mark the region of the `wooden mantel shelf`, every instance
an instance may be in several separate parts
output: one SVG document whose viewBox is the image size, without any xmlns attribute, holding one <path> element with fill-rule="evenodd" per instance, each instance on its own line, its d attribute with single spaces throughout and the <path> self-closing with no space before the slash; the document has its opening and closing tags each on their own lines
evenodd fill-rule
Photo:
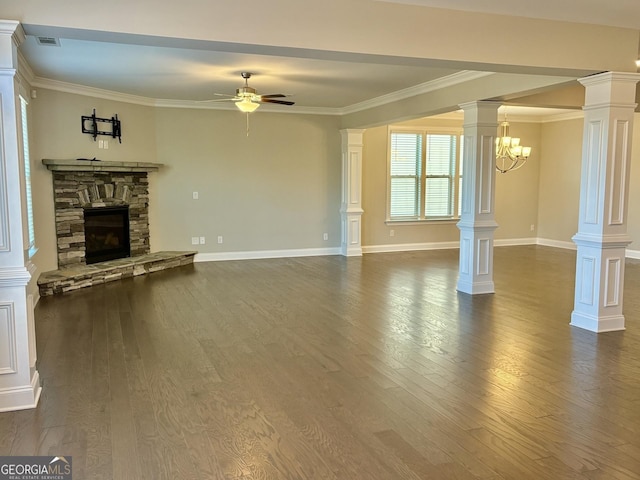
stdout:
<svg viewBox="0 0 640 480">
<path fill-rule="evenodd" d="M 49 170 L 56 171 L 92 171 L 97 172 L 101 171 L 110 172 L 148 172 L 157 171 L 164 164 L 145 162 L 109 161 L 91 160 L 62 159 L 43 159 L 42 162 Z"/>
</svg>

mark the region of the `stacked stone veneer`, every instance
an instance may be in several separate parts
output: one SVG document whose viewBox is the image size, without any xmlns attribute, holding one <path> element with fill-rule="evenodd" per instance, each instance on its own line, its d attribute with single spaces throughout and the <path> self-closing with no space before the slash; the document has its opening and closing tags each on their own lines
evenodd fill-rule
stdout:
<svg viewBox="0 0 640 480">
<path fill-rule="evenodd" d="M 149 236 L 148 207 L 148 172 L 70 171 L 53 171 L 53 180 L 58 260 L 59 268 L 82 264 L 86 264 L 84 224 L 84 209 L 91 208 L 128 205 L 129 214 L 131 257 L 150 253 Z"/>
</svg>

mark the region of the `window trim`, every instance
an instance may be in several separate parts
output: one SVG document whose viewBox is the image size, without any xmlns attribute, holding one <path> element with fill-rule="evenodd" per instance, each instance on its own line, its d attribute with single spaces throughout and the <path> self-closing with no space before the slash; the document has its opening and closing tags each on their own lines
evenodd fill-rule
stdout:
<svg viewBox="0 0 640 480">
<path fill-rule="evenodd" d="M 385 224 L 408 225 L 455 223 L 460 220 L 460 202 L 461 188 L 460 175 L 463 159 L 463 129 L 454 127 L 424 127 L 387 125 L 387 153 L 386 176 L 386 209 Z M 391 217 L 391 133 L 411 133 L 423 135 L 421 160 L 422 164 L 420 182 L 419 217 Z M 427 146 L 426 135 L 457 135 L 457 159 L 458 163 L 453 181 L 454 188 L 453 215 L 445 217 L 425 217 L 425 210 L 426 164 L 426 150 Z"/>
</svg>

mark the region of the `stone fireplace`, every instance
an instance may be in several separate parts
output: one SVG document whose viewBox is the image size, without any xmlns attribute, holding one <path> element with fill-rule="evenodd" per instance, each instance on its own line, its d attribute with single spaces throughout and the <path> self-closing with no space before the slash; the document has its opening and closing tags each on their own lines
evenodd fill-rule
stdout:
<svg viewBox="0 0 640 480">
<path fill-rule="evenodd" d="M 118 258 L 139 256 L 150 253 L 148 211 L 148 172 L 159 169 L 159 164 L 132 162 L 106 162 L 86 160 L 42 160 L 52 172 L 53 182 L 58 264 L 59 268 L 93 263 Z M 88 236 L 87 226 L 91 231 Z"/>
<path fill-rule="evenodd" d="M 59 269 L 42 273 L 38 280 L 40 296 L 53 295 L 140 275 L 144 275 L 163 270 L 193 264 L 196 251 L 167 251 L 150 253 L 148 209 L 149 205 L 148 172 L 157 171 L 162 164 L 135 162 L 119 162 L 87 160 L 46 160 L 42 162 L 52 171 L 54 191 L 56 232 Z"/>
</svg>

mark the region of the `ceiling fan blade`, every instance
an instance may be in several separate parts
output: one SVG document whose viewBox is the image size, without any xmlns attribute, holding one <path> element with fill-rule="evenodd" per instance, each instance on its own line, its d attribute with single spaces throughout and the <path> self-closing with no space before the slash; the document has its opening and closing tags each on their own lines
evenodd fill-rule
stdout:
<svg viewBox="0 0 640 480">
<path fill-rule="evenodd" d="M 213 103 L 220 102 L 237 101 L 241 100 L 240 98 L 236 97 L 228 97 L 230 98 L 215 99 L 199 100 L 198 103 Z"/>
<path fill-rule="evenodd" d="M 286 97 L 289 95 L 281 94 L 270 94 L 266 95 L 260 95 L 262 99 L 263 98 L 281 98 Z"/>
<path fill-rule="evenodd" d="M 296 102 L 288 101 L 278 100 L 267 98 L 263 98 L 261 101 L 261 103 L 270 103 L 286 105 L 294 105 L 295 103 Z"/>
</svg>

